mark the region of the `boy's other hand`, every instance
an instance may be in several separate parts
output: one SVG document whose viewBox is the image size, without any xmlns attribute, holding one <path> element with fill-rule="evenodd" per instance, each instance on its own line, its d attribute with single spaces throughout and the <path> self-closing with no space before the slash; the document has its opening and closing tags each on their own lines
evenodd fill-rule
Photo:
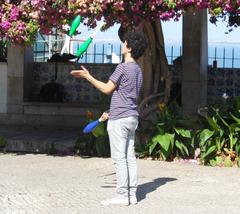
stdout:
<svg viewBox="0 0 240 214">
<path fill-rule="evenodd" d="M 105 112 L 104 112 L 101 117 L 100 116 L 101 121 L 105 121 L 109 119 L 109 114 Z"/>
</svg>

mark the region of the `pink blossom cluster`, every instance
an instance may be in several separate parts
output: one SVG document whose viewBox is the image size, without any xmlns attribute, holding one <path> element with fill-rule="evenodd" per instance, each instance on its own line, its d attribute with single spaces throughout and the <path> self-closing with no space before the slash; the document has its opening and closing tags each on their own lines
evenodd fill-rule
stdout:
<svg viewBox="0 0 240 214">
<path fill-rule="evenodd" d="M 235 13 L 239 14 L 240 0 L 174 0 L 69 0 L 69 4 L 72 9 L 84 17 L 89 18 L 87 24 L 91 26 L 95 26 L 98 19 L 104 18 L 108 26 L 110 26 L 117 22 L 126 25 L 137 25 L 143 20 L 149 20 L 160 19 L 166 21 L 171 19 L 178 20 L 181 15 L 187 11 L 192 12 L 196 12 L 202 9 L 209 9 L 209 11 L 213 16 L 217 16 L 221 14 Z"/>
<path fill-rule="evenodd" d="M 63 29 L 63 27 L 66 23 L 70 23 L 76 15 L 82 15 L 84 24 L 95 28 L 97 20 L 104 19 L 106 23 L 106 28 L 107 28 L 115 23 L 120 23 L 126 26 L 133 25 L 135 26 L 139 24 L 144 20 L 149 20 L 160 19 L 166 21 L 171 19 L 178 20 L 181 15 L 186 12 L 196 12 L 202 9 L 208 9 L 212 16 L 220 17 L 233 15 L 236 16 L 240 16 L 240 0 L 3 0 L 0 9 L 0 38 L 5 38 L 13 43 L 24 44 L 29 44 L 34 41 L 34 39 L 38 30 L 46 34 L 50 34 L 53 28 Z"/>
<path fill-rule="evenodd" d="M 67 21 L 72 19 L 74 15 L 68 8 L 68 5 L 62 0 L 6 0 L 1 4 L 0 11 L 0 39 L 4 38 L 12 43 L 23 44 L 30 44 L 34 41 L 38 31 L 40 31 L 46 34 L 50 34 L 53 28 L 57 28 L 62 29 L 64 25 Z"/>
</svg>

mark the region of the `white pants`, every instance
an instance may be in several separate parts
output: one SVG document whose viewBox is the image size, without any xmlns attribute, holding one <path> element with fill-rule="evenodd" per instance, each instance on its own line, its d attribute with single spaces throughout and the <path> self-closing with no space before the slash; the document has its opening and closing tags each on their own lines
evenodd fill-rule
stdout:
<svg viewBox="0 0 240 214">
<path fill-rule="evenodd" d="M 135 131 L 138 125 L 138 117 L 126 117 L 128 118 L 123 118 L 115 120 L 109 120 L 107 128 L 109 136 L 110 141 L 111 153 L 111 157 L 113 161 L 116 168 L 117 188 L 117 193 L 126 196 L 136 195 L 137 185 L 137 165 L 134 147 L 135 137 Z"/>
</svg>

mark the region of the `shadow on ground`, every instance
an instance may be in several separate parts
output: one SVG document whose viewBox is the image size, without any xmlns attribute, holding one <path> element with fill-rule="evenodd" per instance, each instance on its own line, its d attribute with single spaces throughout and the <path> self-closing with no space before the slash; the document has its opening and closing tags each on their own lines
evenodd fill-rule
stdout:
<svg viewBox="0 0 240 214">
<path fill-rule="evenodd" d="M 160 186 L 164 185 L 169 182 L 175 181 L 177 180 L 176 178 L 162 177 L 163 178 L 159 178 L 152 180 L 154 181 L 149 182 L 139 185 L 138 186 L 137 195 L 138 201 L 140 201 L 144 199 L 145 199 L 147 194 L 152 192 L 159 188 Z"/>
</svg>

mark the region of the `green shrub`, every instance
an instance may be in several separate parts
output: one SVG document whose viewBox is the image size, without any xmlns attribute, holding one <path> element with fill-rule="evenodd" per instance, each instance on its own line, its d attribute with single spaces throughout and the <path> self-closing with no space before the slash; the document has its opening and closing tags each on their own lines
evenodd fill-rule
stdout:
<svg viewBox="0 0 240 214">
<path fill-rule="evenodd" d="M 190 127 L 194 121 L 184 119 L 181 108 L 174 102 L 167 107 L 163 104 L 159 104 L 159 111 L 157 115 L 156 120 L 153 122 L 154 126 L 155 132 L 152 138 L 147 145 L 146 149 L 148 155 L 150 155 L 154 158 L 165 160 L 172 160 L 176 157 L 189 158 L 187 157 L 193 156 L 194 152 L 194 146 L 192 141 L 193 133 Z"/>
</svg>

